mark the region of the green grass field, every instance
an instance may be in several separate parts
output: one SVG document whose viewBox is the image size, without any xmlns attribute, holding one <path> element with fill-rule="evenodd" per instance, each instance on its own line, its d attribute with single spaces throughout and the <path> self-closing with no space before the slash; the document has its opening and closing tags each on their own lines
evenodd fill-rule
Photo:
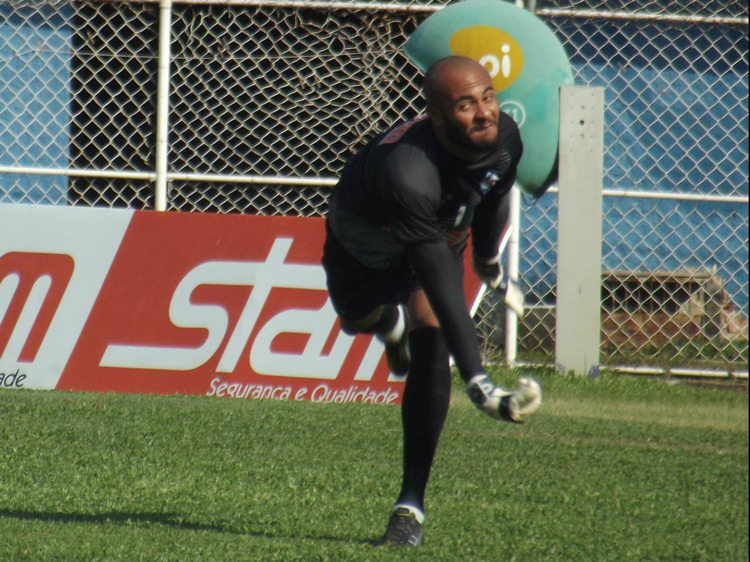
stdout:
<svg viewBox="0 0 750 562">
<path fill-rule="evenodd" d="M 169 396 L 107 395 L 28 391 L 0 391 L 0 560 L 203 561 L 327 560 L 586 561 L 746 561 L 748 556 L 748 394 L 610 375 L 594 380 L 540 374 L 546 392 L 544 409 L 529 424 L 517 426 L 493 421 L 472 408 L 457 385 L 428 493 L 425 546 L 414 550 L 372 548 L 370 542 L 381 534 L 400 483 L 400 408 L 389 406 L 320 404 Z M 496 372 L 492 376 L 507 383 L 520 373 Z"/>
</svg>

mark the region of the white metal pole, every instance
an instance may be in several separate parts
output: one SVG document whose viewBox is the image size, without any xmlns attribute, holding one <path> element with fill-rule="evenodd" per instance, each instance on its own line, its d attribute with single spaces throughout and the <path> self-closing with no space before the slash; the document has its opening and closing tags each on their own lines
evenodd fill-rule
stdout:
<svg viewBox="0 0 750 562">
<path fill-rule="evenodd" d="M 155 164 L 156 168 L 155 195 L 155 211 L 165 211 L 167 206 L 168 140 L 170 77 L 171 41 L 171 28 L 172 0 L 160 0 L 159 9 L 158 67 L 157 86 L 156 121 L 156 153 Z"/>
<path fill-rule="evenodd" d="M 520 191 L 515 185 L 511 190 L 510 197 L 510 225 L 512 229 L 507 251 L 508 251 L 508 278 L 517 283 L 519 278 L 520 252 L 520 233 L 521 227 L 520 206 L 521 202 Z M 515 364 L 517 353 L 518 318 L 515 312 L 506 306 L 505 309 L 505 346 L 506 364 L 512 366 Z"/>
<path fill-rule="evenodd" d="M 515 186 L 511 189 L 510 216 L 511 235 L 508 247 L 508 279 L 517 284 L 519 276 L 520 252 L 520 203 L 521 199 L 519 189 Z M 518 315 L 506 305 L 505 310 L 505 359 L 508 366 L 514 366 L 517 356 L 518 326 Z M 529 7 L 527 2 L 523 0 L 515 0 L 516 6 L 529 9 L 533 14 L 533 7 Z"/>
</svg>

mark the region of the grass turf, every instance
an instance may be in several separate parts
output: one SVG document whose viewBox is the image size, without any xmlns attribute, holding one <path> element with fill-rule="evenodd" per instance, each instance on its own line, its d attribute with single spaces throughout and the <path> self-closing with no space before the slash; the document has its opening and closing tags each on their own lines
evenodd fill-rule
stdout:
<svg viewBox="0 0 750 562">
<path fill-rule="evenodd" d="M 215 399 L 202 397 L 80 394 L 36 391 L 0 391 L 0 560 L 204 561 L 331 560 L 631 561 L 745 561 L 748 551 L 748 393 L 666 384 L 662 381 L 608 376 L 595 380 L 541 374 L 546 397 L 542 412 L 523 426 L 498 423 L 475 411 L 457 385 L 428 490 L 426 546 L 413 550 L 376 549 L 369 544 L 381 534 L 400 483 L 400 408 L 385 406 Z M 492 376 L 509 384 L 520 372 L 496 371 Z"/>
</svg>

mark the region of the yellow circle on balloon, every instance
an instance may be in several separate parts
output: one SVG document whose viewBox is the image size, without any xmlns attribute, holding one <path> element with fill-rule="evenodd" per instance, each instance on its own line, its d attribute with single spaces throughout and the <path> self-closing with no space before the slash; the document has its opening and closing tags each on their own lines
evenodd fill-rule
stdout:
<svg viewBox="0 0 750 562">
<path fill-rule="evenodd" d="M 479 25 L 460 29 L 450 38 L 450 48 L 453 54 L 470 58 L 477 61 L 486 68 L 492 79 L 493 86 L 498 93 L 510 86 L 519 76 L 522 70 L 524 62 L 523 50 L 513 36 L 495 27 Z"/>
</svg>

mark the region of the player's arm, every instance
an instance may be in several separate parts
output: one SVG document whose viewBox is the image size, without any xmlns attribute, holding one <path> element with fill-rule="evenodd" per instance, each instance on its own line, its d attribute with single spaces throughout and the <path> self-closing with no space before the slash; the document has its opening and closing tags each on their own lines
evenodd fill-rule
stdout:
<svg viewBox="0 0 750 562">
<path fill-rule="evenodd" d="M 482 281 L 491 288 L 497 288 L 502 282 L 503 273 L 500 261 L 500 244 L 502 239 L 509 235 L 510 191 L 515 177 L 515 173 L 508 176 L 507 185 L 502 186 L 501 189 L 491 192 L 476 209 L 472 225 L 473 268 Z"/>
<path fill-rule="evenodd" d="M 477 407 L 492 417 L 522 423 L 538 409 L 541 403 L 541 387 L 535 380 L 527 378 L 519 378 L 519 388 L 512 393 L 494 385 L 483 370 L 473 323 L 467 309 L 461 280 L 452 252 L 443 240 L 407 245 L 407 251 L 413 267 L 421 282 L 430 303 L 440 323 L 447 345 L 462 378 L 466 382 L 468 396 Z"/>
<path fill-rule="evenodd" d="M 449 350 L 462 377 L 467 381 L 479 373 L 484 373 L 476 337 L 475 327 L 467 309 L 462 280 L 455 263 L 455 259 L 446 242 L 442 240 L 407 244 L 407 253 L 414 271 L 419 279 L 436 316 L 440 323 Z"/>
<path fill-rule="evenodd" d="M 525 310 L 523 294 L 515 281 L 504 279 L 504 274 L 501 262 L 502 245 L 507 242 L 510 235 L 509 215 L 510 211 L 510 190 L 515 179 L 515 173 L 508 176 L 507 184 L 496 192 L 490 194 L 477 209 L 472 225 L 473 249 L 473 269 L 482 282 L 492 289 L 501 289 L 505 291 L 504 301 L 506 305 L 515 312 L 519 319 L 523 318 Z"/>
<path fill-rule="evenodd" d="M 509 223 L 510 207 L 510 191 L 515 181 L 516 175 L 515 168 L 511 173 L 507 174 L 500 185 L 495 187 L 476 208 L 471 228 L 472 234 L 472 244 L 474 256 L 483 259 L 489 259 L 497 256 L 501 238 Z"/>
<path fill-rule="evenodd" d="M 501 138 L 499 142 L 505 147 L 504 151 L 510 158 L 510 166 L 499 181 L 483 199 L 475 210 L 472 226 L 472 241 L 475 265 L 485 262 L 499 262 L 498 258 L 500 242 L 508 226 L 510 210 L 510 193 L 516 180 L 517 172 L 517 167 L 523 153 L 523 145 L 518 128 L 513 120 L 501 112 L 500 121 Z"/>
</svg>

